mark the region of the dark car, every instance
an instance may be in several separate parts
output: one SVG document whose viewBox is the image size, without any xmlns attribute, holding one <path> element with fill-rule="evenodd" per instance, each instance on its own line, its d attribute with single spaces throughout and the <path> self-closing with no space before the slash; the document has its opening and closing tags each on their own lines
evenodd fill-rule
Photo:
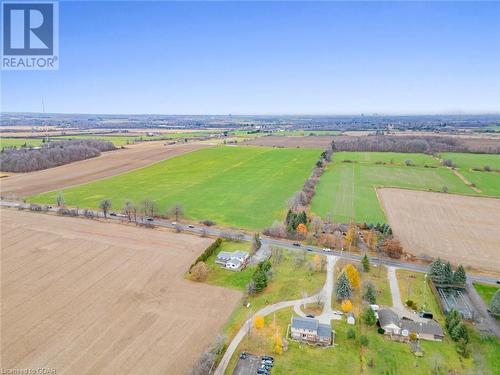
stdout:
<svg viewBox="0 0 500 375">
<path fill-rule="evenodd" d="M 267 356 L 262 356 L 261 359 L 264 360 L 268 360 L 274 362 L 274 358 L 271 356 L 269 356 L 265 355 Z"/>
<path fill-rule="evenodd" d="M 300 247 L 301 246 L 300 243 L 296 243 L 296 242 L 292 244 L 293 246 Z"/>
<path fill-rule="evenodd" d="M 500 280 L 497 280 L 496 283 L 499 284 L 500 284 Z"/>
<path fill-rule="evenodd" d="M 240 359 L 246 359 L 247 357 L 247 353 L 245 352 L 241 352 L 240 355 Z"/>
<path fill-rule="evenodd" d="M 306 251 L 312 252 L 313 250 L 314 249 L 308 248 L 306 248 Z"/>
<path fill-rule="evenodd" d="M 145 220 L 152 222 L 150 221 L 154 221 L 154 219 L 150 217 L 149 217 Z"/>
<path fill-rule="evenodd" d="M 311 314 L 306 315 L 307 318 L 315 318 L 315 316 Z"/>
<path fill-rule="evenodd" d="M 264 369 L 258 369 L 257 372 L 257 374 L 262 375 L 269 375 L 269 371 L 268 371 Z"/>
<path fill-rule="evenodd" d="M 111 211 L 110 216 L 117 216 L 116 212 L 112 212 Z"/>
</svg>

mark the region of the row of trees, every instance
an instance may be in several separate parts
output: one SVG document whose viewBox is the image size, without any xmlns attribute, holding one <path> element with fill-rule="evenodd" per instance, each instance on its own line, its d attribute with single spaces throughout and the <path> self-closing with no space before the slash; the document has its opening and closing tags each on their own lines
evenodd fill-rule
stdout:
<svg viewBox="0 0 500 375">
<path fill-rule="evenodd" d="M 25 149 L 27 148 L 2 150 L 0 154 L 0 160 L 1 170 L 8 172 L 28 172 L 50 168 L 61 165 L 98 156 L 104 151 L 114 150 L 115 146 L 111 142 L 100 140 L 83 140 L 61 141 L 48 143 L 46 147 L 35 149 Z"/>
<path fill-rule="evenodd" d="M 451 262 L 444 262 L 439 258 L 434 261 L 430 265 L 428 274 L 431 279 L 435 285 L 443 287 L 465 288 L 466 280 L 466 273 L 464 267 L 460 264 L 454 272 L 450 263 Z"/>
<path fill-rule="evenodd" d="M 452 152 L 467 152 L 490 153 L 500 153 L 500 146 L 489 146 L 485 149 L 485 145 L 481 145 L 474 143 L 469 143 L 463 139 L 455 137 L 427 136 L 405 136 L 375 135 L 377 136 L 351 137 L 346 136 L 337 138 L 335 145 L 337 151 L 368 151 L 391 152 L 414 153 L 429 153 Z"/>
<path fill-rule="evenodd" d="M 457 352 L 464 357 L 468 357 L 470 353 L 469 347 L 468 346 L 470 338 L 469 332 L 466 325 L 463 323 L 462 318 L 460 314 L 456 309 L 452 309 L 445 319 L 445 326 L 450 336 L 453 341 L 457 342 Z"/>
</svg>

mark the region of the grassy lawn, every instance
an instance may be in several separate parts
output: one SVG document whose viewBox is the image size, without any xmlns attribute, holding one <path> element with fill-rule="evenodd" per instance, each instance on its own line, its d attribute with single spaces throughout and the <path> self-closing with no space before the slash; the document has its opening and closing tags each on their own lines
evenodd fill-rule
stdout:
<svg viewBox="0 0 500 375">
<path fill-rule="evenodd" d="M 500 170 L 500 155 L 496 154 L 483 154 L 461 153 L 441 153 L 440 155 L 442 159 L 448 159 L 452 160 L 457 167 L 461 169 L 483 168 L 484 166 L 488 166 L 493 169 Z"/>
<path fill-rule="evenodd" d="M 314 271 L 310 271 L 305 265 L 297 269 L 294 264 L 293 259 L 296 252 L 294 251 L 283 250 L 283 260 L 278 264 L 273 264 L 273 273 L 272 280 L 263 292 L 255 296 L 247 298 L 250 304 L 249 308 L 241 306 L 235 310 L 223 330 L 228 337 L 233 337 L 247 318 L 266 305 L 281 301 L 292 300 L 302 298 L 303 294 L 312 295 L 316 293 L 321 289 L 325 282 L 326 272 Z M 246 284 L 242 281 L 248 276 L 249 281 L 252 273 L 246 276 L 241 276 L 233 272 L 220 269 L 220 271 L 228 272 L 225 280 L 226 286 L 233 287 L 244 290 Z M 217 285 L 221 282 L 221 278 L 211 276 L 207 282 Z M 310 262 L 313 258 L 312 254 L 306 254 L 306 259 Z M 240 247 L 233 244 L 229 245 L 235 249 Z M 254 270 L 251 266 L 248 270 Z M 225 249 L 229 249 L 230 247 L 225 247 Z"/>
<path fill-rule="evenodd" d="M 489 285 L 477 283 L 472 284 L 476 290 L 487 306 L 489 306 L 493 296 L 499 288 L 493 285 Z"/>
<path fill-rule="evenodd" d="M 336 152 L 334 155 L 334 162 L 342 162 L 346 160 L 363 163 L 381 163 L 395 165 L 405 165 L 407 160 L 411 161 L 412 164 L 420 166 L 428 165 L 429 166 L 439 166 L 439 161 L 429 155 L 414 153 L 413 154 L 407 153 L 385 152 Z"/>
<path fill-rule="evenodd" d="M 404 270 L 397 270 L 396 273 L 403 305 L 409 299 L 417 303 L 417 305 L 425 310 L 433 313 L 435 319 L 444 325 L 444 315 L 443 315 L 436 299 L 428 283 L 425 283 L 425 274 Z"/>
<path fill-rule="evenodd" d="M 312 134 L 312 135 L 317 136 L 323 136 L 336 135 L 340 134 L 340 131 L 328 130 L 285 130 L 287 131 L 279 132 L 273 132 L 272 135 L 294 136 L 308 136 Z"/>
<path fill-rule="evenodd" d="M 311 205 L 311 211 L 323 217 L 331 213 L 336 222 L 348 222 L 352 220 L 359 222 L 384 223 L 386 219 L 377 197 L 375 187 L 396 187 L 426 190 L 441 191 L 445 185 L 450 193 L 476 194 L 476 193 L 449 170 L 445 168 L 412 167 L 395 165 L 385 165 L 362 163 L 345 163 L 333 161 L 329 166 L 317 185 L 316 193 Z M 405 154 L 408 159 L 413 154 Z"/>
<path fill-rule="evenodd" d="M 251 242 L 232 242 L 224 240 L 219 248 L 219 250 L 208 259 L 206 263 L 210 268 L 210 272 L 208 276 L 207 282 L 211 284 L 237 289 L 243 290 L 251 279 L 255 266 L 250 266 L 241 271 L 237 272 L 226 269 L 215 263 L 216 256 L 221 251 L 233 251 L 240 250 L 250 252 Z"/>
<path fill-rule="evenodd" d="M 101 199 L 111 198 L 114 210 L 120 210 L 127 199 L 139 203 L 147 198 L 153 200 L 158 206 L 157 212 L 164 212 L 175 203 L 181 203 L 188 218 L 196 220 L 211 219 L 222 225 L 258 230 L 271 225 L 274 220 L 281 220 L 285 214 L 286 200 L 302 187 L 304 181 L 310 174 L 321 151 L 314 149 L 282 149 L 258 147 L 241 147 L 220 146 L 196 151 L 166 160 L 138 170 L 64 190 L 65 201 L 70 206 L 97 208 Z M 29 202 L 53 203 L 58 192 L 50 192 L 30 197 Z"/>
</svg>

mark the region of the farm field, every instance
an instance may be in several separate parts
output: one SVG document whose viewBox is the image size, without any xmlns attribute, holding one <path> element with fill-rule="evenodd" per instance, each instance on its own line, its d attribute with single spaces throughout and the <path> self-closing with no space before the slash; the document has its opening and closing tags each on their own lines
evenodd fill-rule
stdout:
<svg viewBox="0 0 500 375">
<path fill-rule="evenodd" d="M 476 171 L 460 170 L 460 172 L 467 180 L 476 185 L 476 187 L 480 189 L 482 193 L 488 195 L 493 196 L 500 197 L 500 173 L 496 172 L 480 172 Z"/>
<path fill-rule="evenodd" d="M 359 222 L 384 223 L 386 219 L 378 200 L 376 191 L 376 187 L 398 187 L 414 189 L 441 191 L 445 186 L 450 193 L 469 194 L 476 194 L 473 190 L 465 184 L 447 168 L 438 168 L 412 167 L 396 165 L 384 165 L 364 163 L 343 163 L 334 161 L 328 167 L 318 183 L 315 196 L 312 201 L 311 208 L 312 212 L 324 217 L 328 214 L 332 214 L 335 221 L 347 223 L 352 220 Z M 406 154 L 406 158 L 426 160 L 418 154 Z"/>
<path fill-rule="evenodd" d="M 2 196 L 14 196 L 21 197 L 55 190 L 100 179 L 143 167 L 174 156 L 210 146 L 202 144 L 194 143 L 164 146 L 164 142 L 148 142 L 129 146 L 125 149 L 106 152 L 97 157 L 44 170 L 20 174 L 16 174 L 6 178 L 2 178 L 0 182 Z M 50 204 L 54 203 L 53 199 Z"/>
<path fill-rule="evenodd" d="M 500 220 L 500 199 L 492 198 L 464 196 L 399 189 L 385 189 L 379 189 L 378 193 L 384 207 L 390 224 L 396 237 L 400 240 L 405 250 L 417 256 L 439 257 L 450 260 L 457 264 L 462 264 L 496 272 L 500 269 L 500 258 L 498 254 L 498 243 L 500 243 L 500 232 L 497 227 Z"/>
<path fill-rule="evenodd" d="M 64 190 L 64 196 L 67 204 L 71 206 L 97 208 L 101 200 L 105 198 L 111 199 L 115 210 L 120 210 L 127 198 L 138 204 L 145 199 L 150 199 L 157 204 L 157 212 L 164 212 L 176 203 L 182 204 L 187 218 L 198 220 L 212 219 L 219 224 L 257 230 L 271 225 L 274 220 L 284 217 L 286 200 L 302 187 L 305 180 L 310 174 L 321 151 L 316 149 L 301 150 L 297 149 L 275 149 L 271 148 L 218 146 L 194 152 L 125 174 Z M 30 197 L 29 201 L 43 203 L 53 203 L 58 192 L 53 192 Z"/>
<path fill-rule="evenodd" d="M 144 374 L 187 373 L 200 354 L 212 343 L 225 321 L 240 299 L 240 292 L 185 280 L 184 273 L 194 259 L 211 243 L 210 239 L 118 224 L 40 214 L 2 209 L 1 214 L 2 264 L 2 337 L 1 354 L 3 368 L 55 368 L 58 374 L 109 373 L 127 373 Z"/>
<path fill-rule="evenodd" d="M 264 136 L 251 140 L 241 143 L 247 145 L 273 147 L 298 148 L 317 148 L 324 149 L 329 146 L 334 138 L 333 136 L 277 136 L 273 135 L 271 136 Z"/>
<path fill-rule="evenodd" d="M 449 159 L 453 161 L 456 166 L 460 169 L 466 169 L 479 168 L 481 169 L 487 166 L 494 170 L 500 170 L 500 154 L 482 154 L 460 153 L 441 153 L 440 155 L 442 159 Z"/>
<path fill-rule="evenodd" d="M 405 165 L 408 160 L 412 165 L 423 166 L 439 166 L 440 164 L 438 160 L 429 155 L 423 154 L 414 154 L 390 152 L 335 152 L 333 156 L 333 162 L 342 162 L 347 161 L 363 163 L 378 164 Z"/>
<path fill-rule="evenodd" d="M 41 145 L 42 143 L 42 138 L 14 138 L 0 137 L 0 149 L 4 148 L 15 147 L 24 147 L 25 145 L 29 147 L 36 147 Z"/>
</svg>

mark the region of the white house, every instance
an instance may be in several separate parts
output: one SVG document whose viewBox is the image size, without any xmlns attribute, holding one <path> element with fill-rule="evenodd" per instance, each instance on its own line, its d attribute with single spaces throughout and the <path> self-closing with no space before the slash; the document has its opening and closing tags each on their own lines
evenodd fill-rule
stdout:
<svg viewBox="0 0 500 375">
<path fill-rule="evenodd" d="M 389 308 L 378 310 L 378 320 L 380 327 L 384 329 L 385 334 L 392 336 L 403 338 L 408 338 L 412 332 L 416 334 L 418 338 L 425 340 L 436 341 L 442 341 L 444 337 L 444 333 L 440 325 L 434 320 L 430 320 L 420 322 L 416 322 L 405 317 L 400 317 L 396 312 Z"/>
<path fill-rule="evenodd" d="M 354 325 L 355 323 L 355 318 L 353 313 L 351 312 L 350 311 L 347 315 L 347 323 L 351 325 Z"/>
<path fill-rule="evenodd" d="M 242 251 L 237 251 L 233 252 L 221 251 L 216 258 L 215 263 L 220 265 L 228 269 L 233 270 L 240 270 L 244 268 L 249 258 L 249 253 Z"/>
</svg>

